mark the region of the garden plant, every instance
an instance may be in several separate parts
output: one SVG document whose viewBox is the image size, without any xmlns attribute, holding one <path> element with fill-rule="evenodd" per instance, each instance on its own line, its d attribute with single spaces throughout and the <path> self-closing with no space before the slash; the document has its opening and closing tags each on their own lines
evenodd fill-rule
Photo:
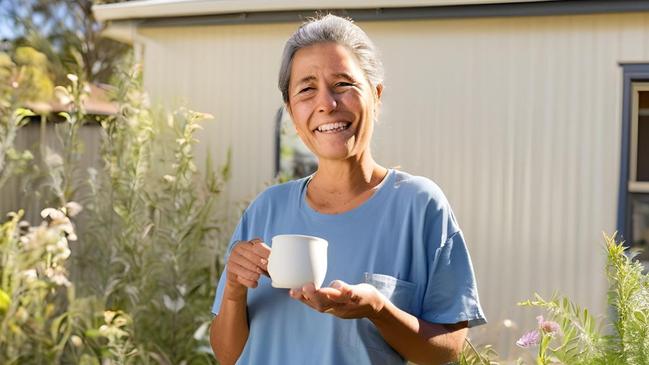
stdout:
<svg viewBox="0 0 649 365">
<path fill-rule="evenodd" d="M 119 111 L 112 115 L 99 117 L 88 114 L 84 108 L 89 89 L 84 81 L 71 74 L 66 85 L 54 88 L 53 93 L 67 111 L 57 113 L 38 113 L 24 108 L 25 100 L 21 95 L 29 84 L 27 68 L 6 54 L 0 53 L 0 194 L 17 193 L 28 207 L 41 207 L 30 215 L 23 210 L 0 213 L 7 218 L 0 228 L 0 364 L 215 364 L 207 338 L 211 304 L 215 291 L 215 280 L 221 271 L 223 245 L 221 240 L 225 219 L 215 208 L 229 173 L 227 161 L 220 171 L 215 171 L 209 158 L 203 173 L 199 173 L 194 155 L 195 135 L 201 121 L 210 117 L 181 107 L 169 112 L 151 106 L 141 88 L 141 79 L 136 66 L 122 71 L 111 93 Z M 17 146 L 17 137 L 29 123 L 40 123 L 40 134 L 47 134 L 52 143 L 24 148 Z M 80 137 L 83 127 L 100 134 L 100 146 L 89 146 Z M 92 148 L 98 148 L 100 158 L 89 167 L 82 163 L 85 154 Z M 17 185 L 20 191 L 10 191 Z"/>
<path fill-rule="evenodd" d="M 605 250 L 607 257 L 606 273 L 610 285 L 608 299 L 612 314 L 609 320 L 597 320 L 588 310 L 572 302 L 569 298 L 555 295 L 549 301 L 537 294 L 534 299 L 518 303 L 523 306 L 545 310 L 551 319 L 547 320 L 542 316 L 537 316 L 538 326 L 524 334 L 515 345 L 535 351 L 536 365 L 564 364 L 569 365 L 649 365 L 649 275 L 643 273 L 644 267 L 641 263 L 633 260 L 635 253 L 629 253 L 623 243 L 616 242 L 615 236 L 605 236 Z M 497 354 L 488 346 L 477 349 L 468 343 L 461 359 L 460 364 L 500 364 Z M 516 364 L 525 364 L 525 361 L 519 359 Z"/>
</svg>

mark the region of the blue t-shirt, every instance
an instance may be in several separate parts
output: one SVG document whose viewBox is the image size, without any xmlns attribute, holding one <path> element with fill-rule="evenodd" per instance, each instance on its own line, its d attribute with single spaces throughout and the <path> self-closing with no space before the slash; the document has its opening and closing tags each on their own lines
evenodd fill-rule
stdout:
<svg viewBox="0 0 649 365">
<path fill-rule="evenodd" d="M 228 252 L 237 241 L 259 237 L 270 246 L 272 237 L 281 234 L 302 234 L 322 237 L 328 241 L 328 266 L 324 286 L 336 279 L 352 284 L 370 283 L 402 310 L 431 323 L 450 324 L 468 320 L 470 326 L 486 323 L 485 317 L 480 306 L 473 269 L 464 239 L 447 200 L 438 186 L 428 179 L 391 169 L 378 190 L 360 206 L 340 214 L 320 214 L 306 203 L 306 188 L 310 177 L 270 187 L 259 195 L 244 212 L 232 238 Z M 288 290 L 271 287 L 269 278 L 262 276 L 257 288 L 248 290 L 249 337 L 237 364 L 300 364 L 406 364 L 405 360 L 385 342 L 373 324 L 368 319 L 342 319 L 316 311 L 289 297 Z M 212 311 L 218 313 L 222 299 L 226 274 L 222 273 Z M 217 336 L 229 336 L 220 332 Z"/>
</svg>

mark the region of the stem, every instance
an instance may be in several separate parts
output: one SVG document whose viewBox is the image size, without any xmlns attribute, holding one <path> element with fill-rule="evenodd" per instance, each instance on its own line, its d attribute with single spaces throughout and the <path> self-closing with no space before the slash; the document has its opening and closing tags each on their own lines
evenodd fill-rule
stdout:
<svg viewBox="0 0 649 365">
<path fill-rule="evenodd" d="M 477 350 L 473 345 L 469 339 L 465 337 L 465 341 L 476 355 L 479 358 L 480 362 L 486 365 L 490 365 L 489 361 L 484 358 Z"/>
</svg>

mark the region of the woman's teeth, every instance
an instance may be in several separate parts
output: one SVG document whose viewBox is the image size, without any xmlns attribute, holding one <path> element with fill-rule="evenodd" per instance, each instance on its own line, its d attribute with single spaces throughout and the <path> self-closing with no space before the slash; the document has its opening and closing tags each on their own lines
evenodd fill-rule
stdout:
<svg viewBox="0 0 649 365">
<path fill-rule="evenodd" d="M 330 123 L 319 126 L 316 130 L 319 132 L 324 133 L 330 132 L 328 133 L 338 132 L 347 129 L 351 124 L 352 123 L 342 122 L 336 122 L 334 123 Z"/>
</svg>

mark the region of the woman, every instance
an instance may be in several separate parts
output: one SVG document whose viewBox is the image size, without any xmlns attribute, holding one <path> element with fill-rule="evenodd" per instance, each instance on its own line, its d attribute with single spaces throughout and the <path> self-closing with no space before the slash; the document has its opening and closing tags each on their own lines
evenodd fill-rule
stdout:
<svg viewBox="0 0 649 365">
<path fill-rule="evenodd" d="M 380 166 L 371 156 L 370 143 L 382 93 L 382 66 L 367 35 L 349 20 L 329 15 L 303 24 L 286 43 L 278 84 L 299 137 L 318 158 L 318 169 L 312 176 L 272 187 L 260 194 L 244 213 L 231 241 L 226 269 L 219 282 L 213 310 L 215 315 L 211 330 L 211 344 L 221 364 L 402 364 L 407 360 L 423 364 L 440 364 L 455 360 L 461 350 L 468 327 L 486 322 L 480 306 L 471 263 L 462 235 L 444 194 L 431 180 Z M 312 285 L 286 290 L 272 288 L 266 271 L 270 240 L 275 235 L 296 233 L 322 237 L 329 241 L 327 281 L 332 284 L 317 290 Z"/>
</svg>

